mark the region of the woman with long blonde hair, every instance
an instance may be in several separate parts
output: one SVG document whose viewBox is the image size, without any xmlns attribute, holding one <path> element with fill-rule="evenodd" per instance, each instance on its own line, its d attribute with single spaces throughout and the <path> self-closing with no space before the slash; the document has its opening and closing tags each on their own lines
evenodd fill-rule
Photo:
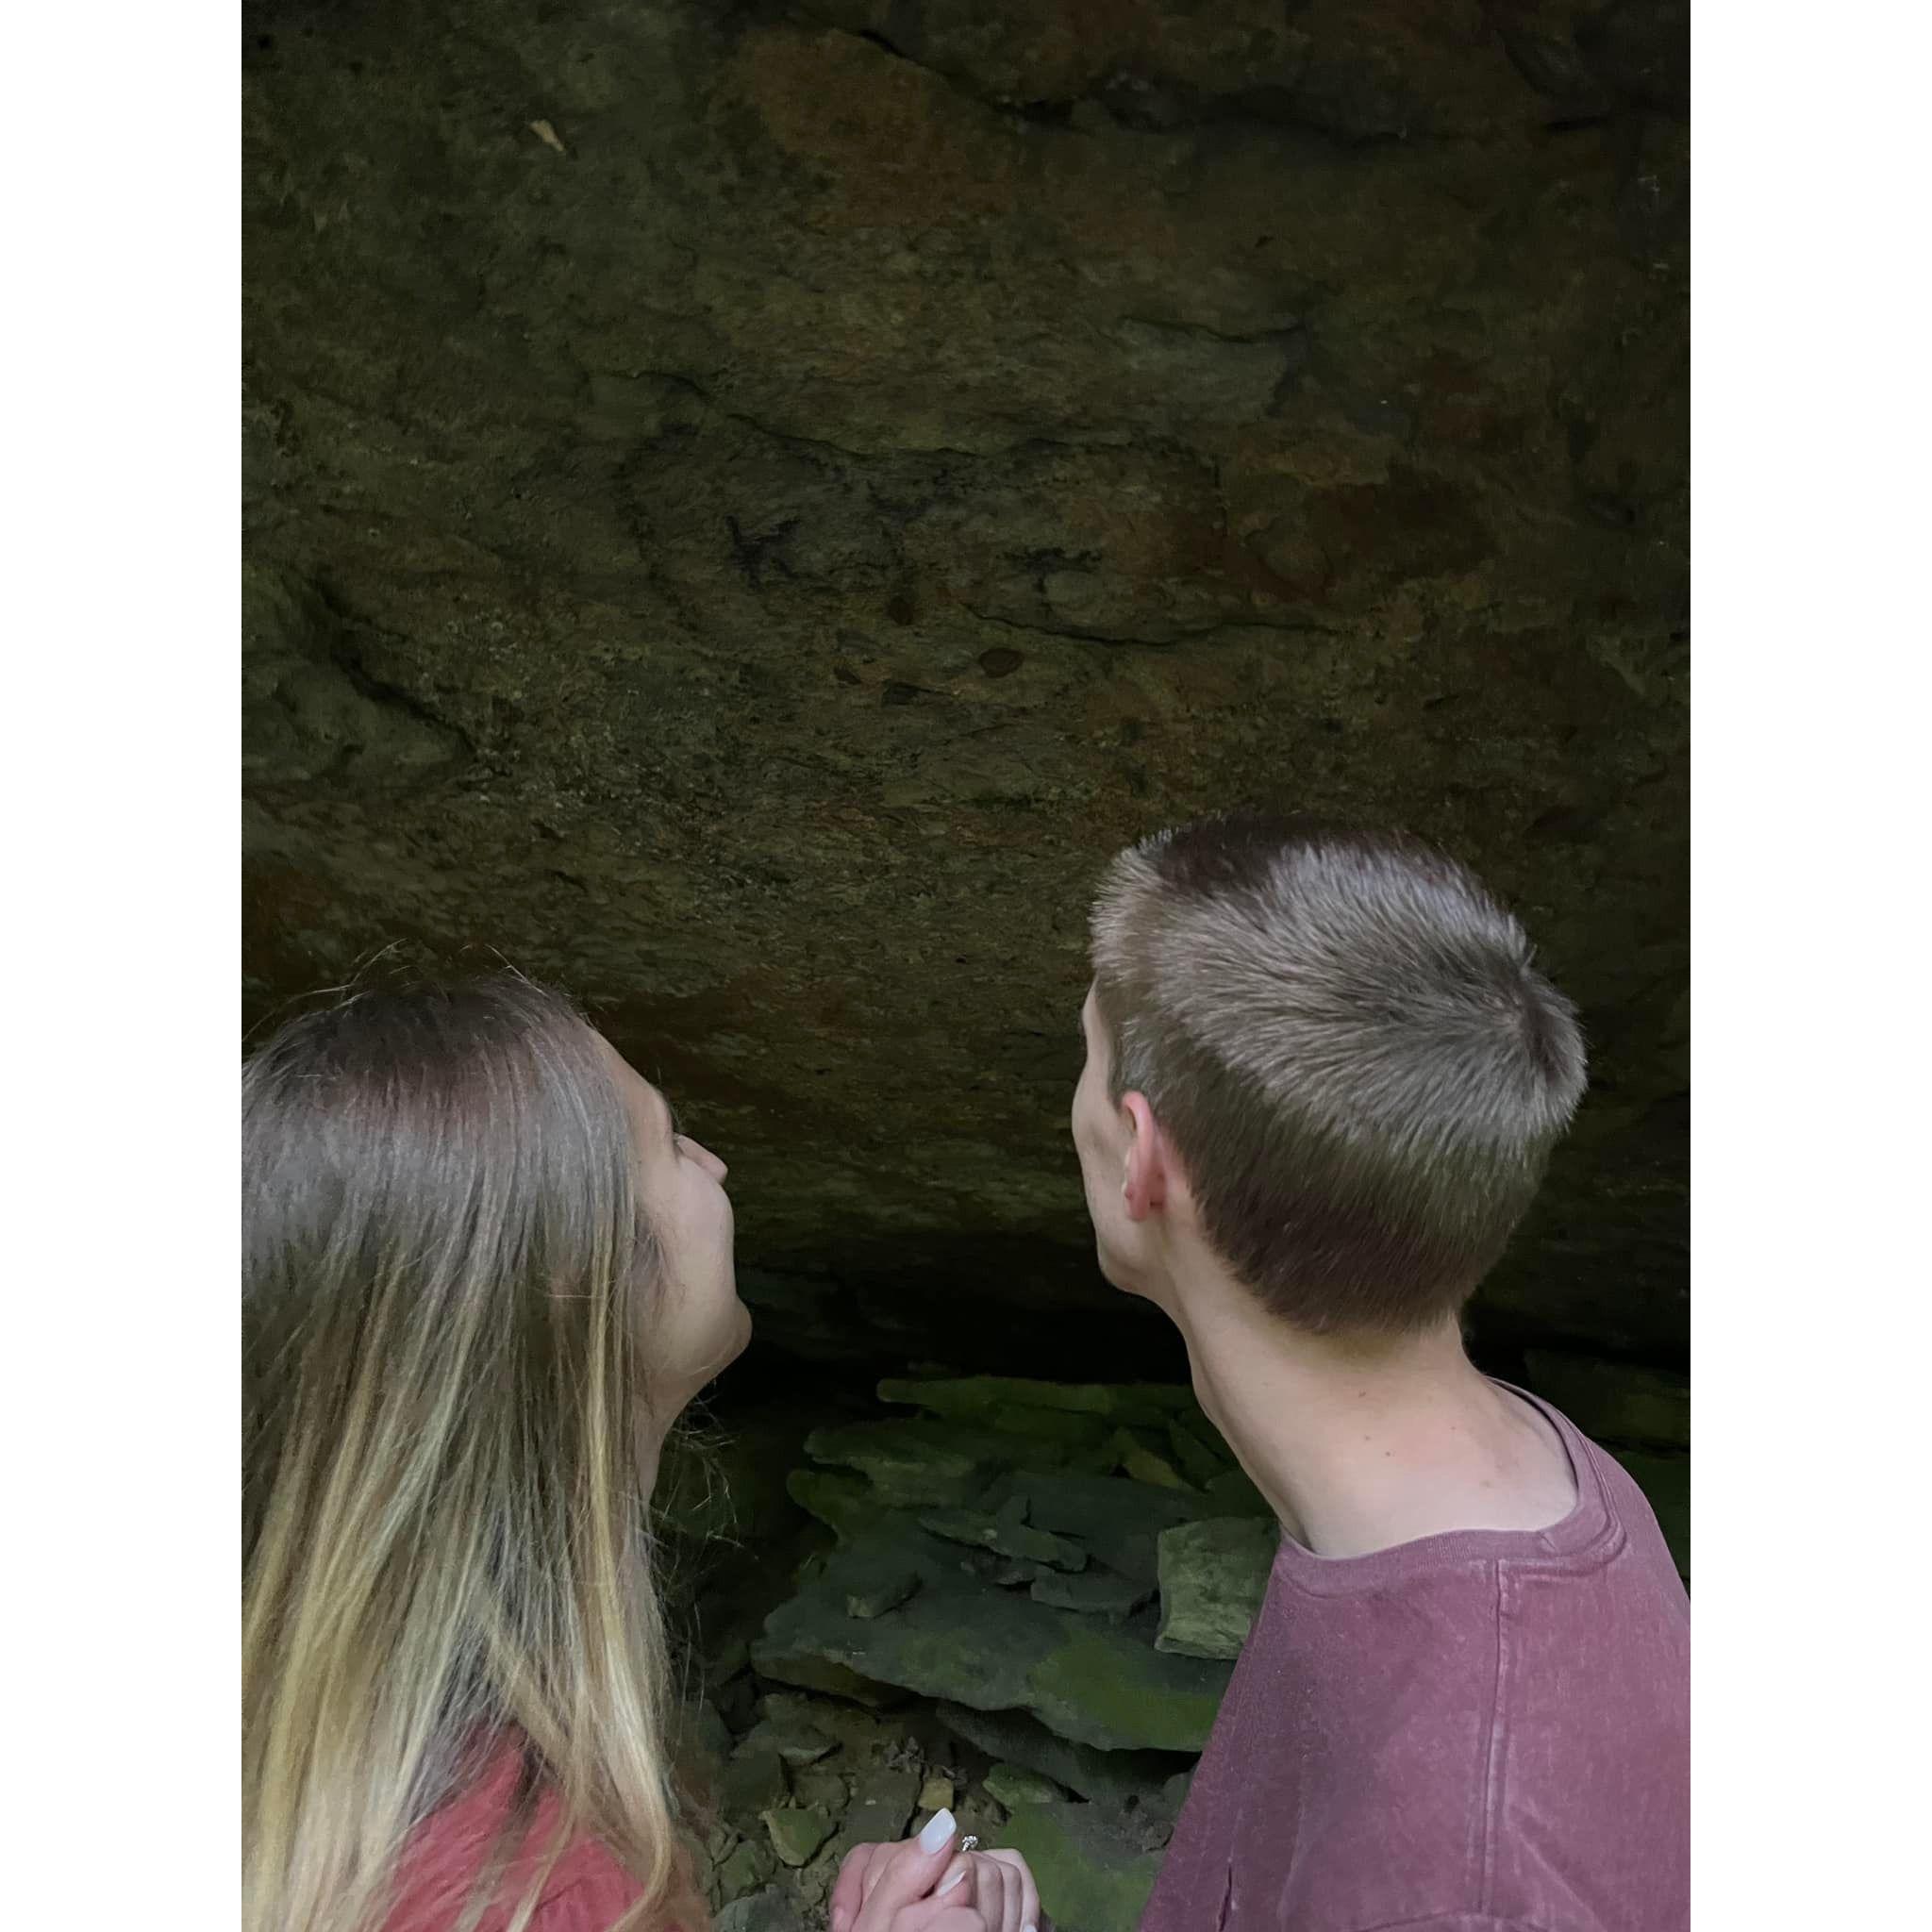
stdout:
<svg viewBox="0 0 1932 1932">
<path fill-rule="evenodd" d="M 692 1887 L 669 1740 L 674 1698 L 646 1508 L 660 1449 L 676 1413 L 745 1345 L 750 1320 L 737 1294 L 724 1164 L 679 1130 L 667 1104 L 559 994 L 509 974 L 453 988 L 365 991 L 286 1024 L 243 1070 L 243 1883 L 247 1932 L 690 1932 L 708 1923 Z M 974 1885 L 935 1892 L 953 1851 L 949 1819 L 943 1850 L 908 1845 L 870 1932 L 987 1932 L 1006 1916 L 978 1910 Z"/>
</svg>

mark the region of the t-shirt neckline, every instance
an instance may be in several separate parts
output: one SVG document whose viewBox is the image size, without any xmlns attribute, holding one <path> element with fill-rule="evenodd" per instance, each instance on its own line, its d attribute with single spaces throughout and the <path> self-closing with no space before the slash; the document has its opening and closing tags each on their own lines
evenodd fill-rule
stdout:
<svg viewBox="0 0 1932 1932">
<path fill-rule="evenodd" d="M 1343 1594 L 1432 1571 L 1506 1559 L 1584 1567 L 1607 1556 L 1618 1525 L 1589 1443 L 1564 1415 L 1536 1395 L 1510 1383 L 1491 1376 L 1491 1383 L 1528 1404 L 1554 1426 L 1570 1462 L 1576 1496 L 1572 1510 L 1553 1524 L 1535 1530 L 1475 1528 L 1445 1531 L 1355 1557 L 1324 1557 L 1299 1542 L 1283 1528 L 1273 1574 L 1303 1591 L 1318 1594 Z"/>
</svg>

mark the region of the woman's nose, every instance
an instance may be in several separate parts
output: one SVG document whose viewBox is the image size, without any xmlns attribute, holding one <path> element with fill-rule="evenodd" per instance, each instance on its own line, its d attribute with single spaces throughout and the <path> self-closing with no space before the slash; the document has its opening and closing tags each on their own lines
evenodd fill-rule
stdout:
<svg viewBox="0 0 1932 1932">
<path fill-rule="evenodd" d="M 728 1174 L 728 1167 L 724 1161 L 700 1143 L 687 1137 L 687 1147 L 717 1182 L 723 1183 Z"/>
</svg>

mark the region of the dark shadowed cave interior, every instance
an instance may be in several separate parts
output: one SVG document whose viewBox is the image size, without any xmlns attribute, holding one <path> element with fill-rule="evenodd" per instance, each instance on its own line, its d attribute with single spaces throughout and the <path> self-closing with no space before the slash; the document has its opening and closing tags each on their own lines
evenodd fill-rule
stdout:
<svg viewBox="0 0 1932 1932">
<path fill-rule="evenodd" d="M 689 1590 L 698 1737 L 721 1791 L 704 1874 L 724 1928 L 815 1925 L 843 1845 L 898 1834 L 938 1802 L 1029 1856 L 1062 1932 L 1130 1928 L 1233 1655 L 1261 1529 L 1243 1482 L 1191 1403 L 1173 1330 L 1098 1278 L 1067 1128 L 1094 875 L 1141 833 L 1244 802 L 1411 828 L 1469 859 L 1518 912 L 1588 1029 L 1591 1089 L 1533 1213 L 1470 1312 L 1481 1364 L 1549 1394 L 1639 1474 L 1688 1574 L 1688 9 L 1643 0 L 520 0 L 244 5 L 244 1020 L 252 1035 L 385 945 L 457 960 L 495 953 L 570 989 L 731 1166 L 741 1288 L 758 1329 L 667 1486 L 667 1534 Z"/>
</svg>

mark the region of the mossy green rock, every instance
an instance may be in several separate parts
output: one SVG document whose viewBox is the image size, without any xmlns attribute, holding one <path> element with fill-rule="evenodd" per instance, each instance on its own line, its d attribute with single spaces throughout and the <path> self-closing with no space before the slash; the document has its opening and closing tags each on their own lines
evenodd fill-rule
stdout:
<svg viewBox="0 0 1932 1932">
<path fill-rule="evenodd" d="M 773 1874 L 775 1861 L 769 1846 L 748 1839 L 739 1843 L 717 1868 L 714 1883 L 720 1900 L 725 1902 L 739 1898 L 763 1885 Z"/>
<path fill-rule="evenodd" d="M 854 1841 L 891 1842 L 902 1836 L 911 1816 L 918 1794 L 919 1779 L 912 1771 L 881 1765 L 857 1777 L 845 1816 L 845 1829 L 857 1833 Z"/>
<path fill-rule="evenodd" d="M 853 1701 L 874 1710 L 889 1709 L 906 1701 L 906 1691 L 896 1686 L 876 1681 L 829 1657 L 803 1652 L 771 1663 L 762 1660 L 763 1641 L 752 1646 L 753 1663 L 763 1674 L 784 1684 Z"/>
<path fill-rule="evenodd" d="M 725 1767 L 718 1783 L 721 1807 L 736 1823 L 756 1820 L 764 1810 L 784 1805 L 790 1790 L 783 1762 L 774 1750 L 759 1748 L 741 1751 Z"/>
<path fill-rule="evenodd" d="M 1204 1489 L 1234 1467 L 1232 1458 L 1218 1435 L 1205 1422 L 1198 1429 L 1176 1418 L 1168 1424 L 1167 1437 L 1176 1465 L 1193 1486 Z"/>
<path fill-rule="evenodd" d="M 768 1718 L 761 1720 L 744 1738 L 739 1749 L 748 1758 L 761 1752 L 776 1756 L 785 1764 L 795 1769 L 816 1762 L 837 1749 L 837 1740 L 808 1723 L 795 1720 Z"/>
<path fill-rule="evenodd" d="M 1064 1802 L 1069 1794 L 1051 1779 L 1039 1773 L 1022 1766 L 1002 1762 L 991 1767 L 982 1781 L 985 1791 L 997 1802 L 1010 1810 L 1024 1805 Z"/>
<path fill-rule="evenodd" d="M 956 1506 L 975 1501 L 995 1470 L 1012 1457 L 1010 1447 L 989 1433 L 941 1421 L 915 1418 L 886 1422 L 854 1424 L 814 1430 L 805 1441 L 806 1453 L 816 1461 L 856 1468 L 870 1479 L 878 1501 L 888 1507 Z"/>
<path fill-rule="evenodd" d="M 1120 1477 L 1024 1473 L 1008 1478 L 1010 1490 L 1025 1497 L 1028 1523 L 1034 1527 L 1078 1540 L 1094 1559 L 1120 1574 L 1154 1580 L 1158 1573 L 1158 1539 L 1162 1531 L 1201 1515 L 1204 1505 L 1201 1497 Z"/>
<path fill-rule="evenodd" d="M 1241 1468 L 1233 1467 L 1214 1477 L 1205 1487 L 1206 1503 L 1215 1516 L 1244 1515 L 1274 1519 L 1274 1508 Z"/>
<path fill-rule="evenodd" d="M 1174 1754 L 1142 1751 L 1097 1749 L 1055 1736 L 1029 1714 L 1016 1710 L 982 1711 L 951 1703 L 939 1706 L 939 1716 L 950 1731 L 991 1757 L 1029 1768 L 1090 1800 L 1118 1803 L 1129 1797 L 1140 1797 L 1191 1771 L 1188 1760 Z"/>
<path fill-rule="evenodd" d="M 793 1903 L 784 1891 L 774 1887 L 736 1900 L 724 1906 L 714 1921 L 714 1932 L 803 1932 L 803 1923 Z"/>
<path fill-rule="evenodd" d="M 1002 1833 L 1003 1843 L 1024 1856 L 1035 1877 L 1043 1909 L 1051 1916 L 1058 1932 L 1135 1932 L 1161 1862 L 1162 1853 L 1139 1849 L 1108 1807 L 1093 1805 L 1029 1804 L 1013 1810 Z"/>
<path fill-rule="evenodd" d="M 1228 1671 L 1217 1662 L 1162 1652 L 1149 1641 L 1155 1632 L 1102 1624 L 1089 1618 L 1061 1614 L 1063 1637 L 1028 1673 L 1026 1702 L 1050 1728 L 1067 1737 L 1105 1748 L 1143 1748 L 1197 1752 L 1204 1748 L 1227 1681 Z M 1185 1671 L 1166 1671 L 1161 1665 L 1191 1666 Z"/>
<path fill-rule="evenodd" d="M 774 1853 L 781 1862 L 793 1869 L 807 1864 L 832 1832 L 832 1820 L 824 1807 L 815 1806 L 774 1808 L 762 1815 Z"/>
<path fill-rule="evenodd" d="M 848 1593 L 846 1603 L 847 1613 L 855 1618 L 871 1619 L 887 1614 L 909 1599 L 919 1587 L 917 1572 L 902 1571 L 886 1575 L 882 1579 L 862 1585 Z"/>
<path fill-rule="evenodd" d="M 973 1547 L 987 1549 L 1018 1562 L 1041 1565 L 1066 1572 L 1081 1572 L 1087 1565 L 1087 1553 L 1073 1541 L 1026 1524 L 1022 1510 L 1008 1508 L 997 1516 L 961 1510 L 932 1511 L 922 1515 L 922 1524 L 937 1536 Z"/>
<path fill-rule="evenodd" d="M 1105 1452 L 1109 1425 L 1105 1418 L 1075 1412 L 1043 1408 L 1009 1408 L 985 1416 L 985 1424 L 997 1433 L 1016 1438 L 1015 1452 L 1024 1456 L 1035 1443 L 1049 1444 L 1062 1456 L 1077 1452 Z"/>
<path fill-rule="evenodd" d="M 1277 1524 L 1255 1518 L 1228 1518 L 1182 1524 L 1162 1533 L 1158 1548 L 1162 1619 L 1157 1643 L 1160 1650 L 1196 1657 L 1231 1659 L 1238 1657 L 1261 1603 L 1280 1538 Z"/>
<path fill-rule="evenodd" d="M 758 1707 L 763 1717 L 776 1723 L 800 1724 L 836 1739 L 841 1752 L 841 1762 L 849 1767 L 868 1767 L 878 1762 L 889 1750 L 903 1740 L 903 1725 L 891 1720 L 877 1717 L 841 1699 L 788 1690 L 772 1690 L 762 1697 Z"/>
<path fill-rule="evenodd" d="M 1198 1409 L 1191 1390 L 1176 1384 L 1080 1384 L 1000 1376 L 976 1376 L 925 1381 L 889 1378 L 878 1383 L 880 1400 L 916 1405 L 938 1415 L 982 1422 L 993 1425 L 1020 1411 L 1052 1411 L 1103 1419 L 1110 1424 L 1136 1422 L 1163 1426 L 1173 1416 Z"/>
<path fill-rule="evenodd" d="M 1631 1443 L 1687 1450 L 1690 1440 L 1690 1394 L 1689 1378 L 1669 1372 L 1578 1355 L 1533 1351 L 1525 1357 L 1529 1386 L 1570 1418 L 1586 1436 L 1609 1443 Z"/>
<path fill-rule="evenodd" d="M 708 1699 L 699 1699 L 682 1706 L 679 1715 L 679 1726 L 685 1741 L 684 1748 L 697 1757 L 700 1761 L 717 1765 L 731 1756 L 734 1746 L 732 1734 L 715 1706 Z"/>
<path fill-rule="evenodd" d="M 878 1524 L 889 1509 L 872 1485 L 861 1476 L 828 1470 L 796 1469 L 788 1474 L 786 1488 L 791 1499 L 834 1531 L 842 1542 Z"/>
<path fill-rule="evenodd" d="M 792 1802 L 795 1807 L 822 1808 L 835 1824 L 842 1813 L 848 1796 L 846 1782 L 840 1771 L 828 1764 L 820 1763 L 804 1768 L 792 1774 Z"/>
<path fill-rule="evenodd" d="M 1145 1581 L 1097 1569 L 1091 1569 L 1074 1576 L 1047 1571 L 1031 1581 L 1030 1593 L 1035 1601 L 1056 1607 L 1124 1620 L 1149 1599 L 1154 1588 Z"/>
<path fill-rule="evenodd" d="M 1167 1490 L 1188 1491 L 1194 1487 L 1180 1471 L 1166 1437 L 1155 1438 L 1149 1432 L 1123 1427 L 1116 1430 L 1109 1443 L 1120 1470 L 1130 1478 Z"/>
<path fill-rule="evenodd" d="M 923 1532 L 882 1531 L 831 1556 L 824 1574 L 771 1614 L 752 1655 L 758 1669 L 768 1677 L 815 1688 L 826 1670 L 984 1709 L 1024 1708 L 1064 1737 L 1108 1749 L 1143 1747 L 1198 1752 L 1205 1740 L 1227 1681 L 1224 1665 L 1156 1651 L 1151 1614 L 1117 1627 L 999 1589 L 960 1572 L 957 1547 Z M 921 1589 L 888 1617 L 857 1620 L 845 1608 L 850 1591 L 889 1565 L 920 1571 Z"/>
</svg>

